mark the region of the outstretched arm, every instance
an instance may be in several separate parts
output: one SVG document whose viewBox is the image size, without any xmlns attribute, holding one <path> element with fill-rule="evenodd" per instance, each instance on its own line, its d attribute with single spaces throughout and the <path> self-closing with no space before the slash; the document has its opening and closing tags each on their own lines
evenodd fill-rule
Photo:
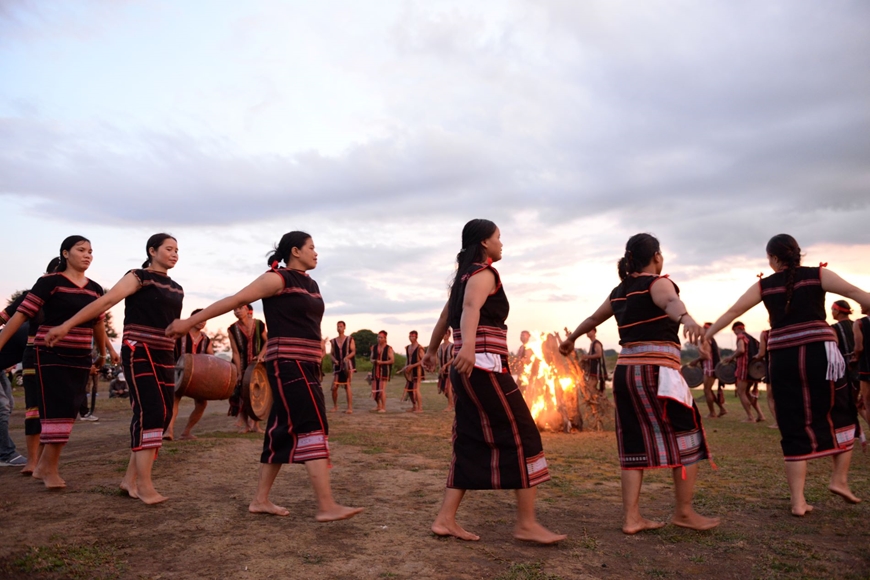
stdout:
<svg viewBox="0 0 870 580">
<path fill-rule="evenodd" d="M 703 328 L 698 324 L 688 312 L 687 308 L 678 295 L 674 283 L 666 278 L 657 278 L 650 287 L 650 294 L 654 303 L 666 313 L 671 320 L 683 324 L 683 336 L 692 343 L 697 345 L 704 334 Z M 667 281 L 667 283 L 656 283 L 660 281 Z"/>
<path fill-rule="evenodd" d="M 20 312 L 15 312 L 13 315 L 5 325 L 2 331 L 0 331 L 0 350 L 6 344 L 10 337 L 14 335 L 22 325 L 28 320 L 27 316 Z"/>
<path fill-rule="evenodd" d="M 173 321 L 166 330 L 166 335 L 174 337 L 184 336 L 195 325 L 228 312 L 240 306 L 268 297 L 276 295 L 283 289 L 283 278 L 276 272 L 269 271 L 260 276 L 250 284 L 235 294 L 217 301 L 196 314 L 186 319 Z"/>
<path fill-rule="evenodd" d="M 142 286 L 137 276 L 131 272 L 126 274 L 105 294 L 80 310 L 73 316 L 61 325 L 53 328 L 47 334 L 45 339 L 47 346 L 53 346 L 61 339 L 69 333 L 71 329 L 83 323 L 97 318 L 122 300 L 138 291 Z"/>
<path fill-rule="evenodd" d="M 609 299 L 607 299 L 594 313 L 583 321 L 560 345 L 559 350 L 565 357 L 574 351 L 574 344 L 579 337 L 593 329 L 613 316 L 613 310 Z"/>
<path fill-rule="evenodd" d="M 851 299 L 859 303 L 864 314 L 870 313 L 870 294 L 851 284 L 844 280 L 837 274 L 825 268 L 820 268 L 820 277 L 822 284 L 822 288 L 827 292 L 832 292 Z"/>
<path fill-rule="evenodd" d="M 761 302 L 761 294 L 760 285 L 755 283 L 722 315 L 717 320 L 711 327 L 707 329 L 705 336 L 706 340 L 710 340 L 717 333 L 735 320 L 739 316 L 743 314 L 753 307 Z"/>
</svg>

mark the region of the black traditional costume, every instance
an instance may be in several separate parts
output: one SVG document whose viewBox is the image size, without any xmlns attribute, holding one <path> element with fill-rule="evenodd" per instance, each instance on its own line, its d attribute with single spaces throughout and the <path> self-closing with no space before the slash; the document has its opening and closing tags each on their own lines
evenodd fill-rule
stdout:
<svg viewBox="0 0 870 580">
<path fill-rule="evenodd" d="M 329 459 L 328 442 L 328 428 L 324 398 L 319 378 L 322 358 L 321 327 L 324 305 L 317 283 L 302 271 L 282 268 L 271 270 L 282 278 L 284 287 L 280 294 L 262 299 L 269 335 L 265 350 L 265 363 L 268 371 L 273 403 L 266 427 L 261 463 L 281 464 L 286 463 L 304 463 L 312 460 Z"/>
<path fill-rule="evenodd" d="M 453 343 L 442 343 L 439 346 L 437 352 L 437 356 L 439 368 L 438 385 L 438 393 L 447 395 L 447 387 L 449 380 L 450 363 L 454 355 L 454 347 Z"/>
<path fill-rule="evenodd" d="M 464 340 L 474 340 L 476 364 L 469 378 L 450 367 L 455 400 L 455 415 L 453 427 L 453 454 L 447 484 L 447 488 L 466 489 L 514 489 L 529 488 L 550 479 L 540 435 L 525 401 L 508 368 L 507 328 L 505 321 L 509 312 L 509 304 L 498 273 L 490 264 L 472 264 L 460 277 L 452 291 L 464 294 L 469 278 L 488 269 L 495 275 L 496 291 L 488 296 L 481 309 L 476 335 Z M 456 353 L 462 348 L 463 340 L 460 325 L 462 313 L 461 309 L 449 314 L 449 323 L 454 332 Z"/>
<path fill-rule="evenodd" d="M 41 277 L 27 294 L 17 310 L 33 321 L 42 310 L 43 319 L 36 331 L 33 354 L 41 429 L 39 441 L 43 444 L 63 444 L 67 443 L 80 406 L 86 396 L 86 387 L 92 362 L 91 356 L 94 326 L 103 316 L 76 326 L 53 347 L 48 347 L 45 342 L 46 334 L 53 328 L 60 325 L 103 294 L 103 290 L 100 285 L 86 278 L 86 284 L 79 286 L 62 273 L 53 273 Z"/>
<path fill-rule="evenodd" d="M 266 329 L 265 322 L 254 318 L 250 335 L 240 320 L 229 326 L 228 333 L 234 341 L 237 348 L 241 366 L 236 387 L 229 401 L 228 416 L 238 416 L 242 405 L 241 391 L 242 381 L 248 366 L 255 362 L 263 347 L 262 336 Z"/>
<path fill-rule="evenodd" d="M 130 388 L 130 400 L 133 413 L 130 426 L 132 452 L 162 447 L 162 436 L 172 417 L 174 401 L 174 373 L 176 340 L 165 336 L 165 330 L 171 322 L 180 317 L 184 295 L 182 287 L 165 274 L 143 269 L 136 269 L 129 272 L 135 276 L 140 285 L 139 290 L 125 298 L 125 313 L 121 356 L 125 374 Z"/>
<path fill-rule="evenodd" d="M 837 348 L 835 331 L 825 322 L 825 292 L 821 285 L 820 268 L 798 267 L 794 274 L 793 292 L 789 304 L 787 296 L 787 272 L 779 272 L 759 280 L 762 299 L 770 315 L 771 329 L 767 346 L 770 359 L 770 379 L 773 390 L 777 421 L 782 437 L 781 444 L 786 461 L 800 461 L 844 452 L 852 449 L 859 428 L 856 410 L 851 393 L 847 387 L 836 388 L 835 383 L 845 372 L 845 362 Z"/>
<path fill-rule="evenodd" d="M 40 435 L 41 429 L 39 411 L 39 387 L 36 377 L 34 342 L 38 327 L 42 324 L 44 318 L 41 310 L 29 322 L 25 323 L 26 331 L 26 345 L 21 357 L 22 371 L 22 379 L 25 395 L 25 436 Z M 0 318 L 5 324 L 12 317 L 26 297 L 28 292 L 25 292 L 4 310 L 0 312 Z"/>
<path fill-rule="evenodd" d="M 392 373 L 392 365 L 385 362 L 389 360 L 393 348 L 386 344 L 382 349 L 376 343 L 371 350 L 371 361 L 382 361 L 373 364 L 371 376 L 372 380 L 371 386 L 372 390 L 372 398 L 377 401 L 382 391 L 386 390 L 386 384 L 390 381 Z"/>
<path fill-rule="evenodd" d="M 334 365 L 334 382 L 336 385 L 347 386 L 351 380 L 353 369 L 351 360 L 345 360 L 349 355 L 351 350 L 350 348 L 353 342 L 353 338 L 349 336 L 345 336 L 343 343 L 339 344 L 337 338 L 331 339 L 331 356 L 338 363 Z"/>
<path fill-rule="evenodd" d="M 684 467 L 710 457 L 709 451 L 699 412 L 680 370 L 680 356 L 679 323 L 671 320 L 667 314 L 653 302 L 650 289 L 655 282 L 672 284 L 678 294 L 679 288 L 666 277 L 651 275 L 627 276 L 611 293 L 610 301 L 618 326 L 621 349 L 613 377 L 613 388 L 616 411 L 616 427 L 621 469 L 673 468 Z"/>
</svg>

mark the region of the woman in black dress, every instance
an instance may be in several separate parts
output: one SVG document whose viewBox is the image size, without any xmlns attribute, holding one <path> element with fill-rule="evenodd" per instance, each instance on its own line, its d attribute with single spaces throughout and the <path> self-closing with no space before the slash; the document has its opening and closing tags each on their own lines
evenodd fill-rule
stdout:
<svg viewBox="0 0 870 580">
<path fill-rule="evenodd" d="M 165 327 L 180 315 L 184 296 L 182 287 L 168 276 L 168 270 L 174 267 L 178 259 L 178 247 L 176 238 L 161 232 L 150 237 L 146 244 L 147 258 L 141 269 L 131 270 L 105 295 L 79 312 L 49 334 L 48 340 L 52 342 L 63 339 L 67 332 L 82 320 L 87 320 L 98 312 L 103 312 L 125 299 L 125 313 L 121 355 L 125 375 L 130 386 L 130 400 L 133 412 L 131 422 L 131 453 L 127 471 L 119 486 L 131 496 L 149 504 L 161 503 L 167 499 L 155 490 L 151 476 L 153 463 L 162 444 L 162 435 L 172 416 L 174 393 L 175 341 L 164 334 Z"/>
<path fill-rule="evenodd" d="M 103 295 L 103 287 L 84 276 L 92 260 L 92 249 L 89 240 L 81 236 L 70 236 L 61 243 L 58 269 L 54 272 L 44 275 L 35 283 L 0 335 L 0 349 L 25 320 L 34 318 L 42 312 L 43 319 L 37 330 L 34 342 L 34 364 L 39 392 L 40 441 L 44 448 L 32 476 L 42 480 L 48 489 L 64 488 L 65 484 L 59 473 L 59 459 L 63 447 L 68 441 L 81 404 L 86 396 L 86 389 L 92 363 L 92 339 L 101 353 L 105 352 L 106 330 L 102 323 L 103 311 L 96 312 L 68 329 L 64 341 L 48 341 L 47 334 L 71 316 Z M 104 356 L 96 362 L 102 364 Z"/>
<path fill-rule="evenodd" d="M 719 525 L 719 519 L 704 517 L 694 511 L 692 500 L 699 462 L 710 457 L 700 415 L 689 388 L 681 374 L 679 327 L 683 323 L 685 336 L 696 343 L 704 331 L 688 313 L 676 285 L 665 276 L 661 276 L 663 261 L 658 239 L 642 232 L 627 240 L 625 256 L 619 260 L 618 271 L 621 282 L 611 293 L 608 299 L 560 345 L 560 351 L 566 356 L 574 352 L 574 342 L 586 332 L 614 316 L 617 322 L 622 347 L 613 376 L 613 390 L 616 409 L 616 425 L 621 473 L 624 520 L 622 531 L 628 535 L 661 527 L 665 524 L 648 520 L 640 514 L 639 501 L 644 469 L 672 468 L 676 500 L 672 524 L 696 530 L 707 530 Z"/>
<path fill-rule="evenodd" d="M 855 439 L 860 428 L 852 395 L 846 382 L 840 380 L 846 372 L 846 364 L 838 349 L 836 332 L 826 323 L 825 292 L 834 292 L 860 303 L 864 312 L 870 311 L 870 294 L 855 287 L 824 267 L 801 267 L 801 249 L 792 236 L 780 233 L 768 242 L 766 250 L 770 266 L 775 272 L 751 286 L 742 297 L 707 330 L 708 337 L 760 302 L 764 302 L 770 316 L 771 328 L 767 344 L 769 360 L 770 386 L 773 392 L 777 423 L 782 436 L 781 442 L 791 498 L 791 514 L 801 517 L 813 509 L 806 502 L 804 491 L 808 460 L 830 455 L 833 460 L 833 472 L 828 490 L 852 503 L 860 502 L 848 486 L 848 471 Z"/>
<path fill-rule="evenodd" d="M 294 231 L 284 235 L 268 262 L 272 268 L 235 295 L 222 299 L 187 319 L 174 321 L 165 331 L 170 336 L 183 336 L 195 325 L 244 305 L 262 299 L 269 336 L 265 349 L 265 364 L 268 370 L 273 403 L 266 428 L 256 496 L 248 507 L 250 512 L 288 516 L 290 511 L 271 502 L 269 494 L 282 465 L 288 463 L 304 463 L 314 490 L 318 506 L 315 519 L 323 522 L 350 518 L 363 509 L 343 506 L 334 501 L 329 480 L 328 428 L 324 397 L 320 381 L 320 366 L 324 353 L 321 338 L 321 322 L 324 310 L 324 303 L 317 284 L 306 272 L 316 267 L 317 257 L 311 237 L 304 232 Z M 278 267 L 282 260 L 287 268 Z"/>
<path fill-rule="evenodd" d="M 517 519 L 514 531 L 514 538 L 545 544 L 556 543 L 567 536 L 553 533 L 537 522 L 535 515 L 536 486 L 550 479 L 540 435 L 526 403 L 508 369 L 507 328 L 505 322 L 510 308 L 498 273 L 491 265 L 502 257 L 502 244 L 498 227 L 490 220 L 476 219 L 465 224 L 462 234 L 462 248 L 457 256 L 457 270 L 449 298 L 433 331 L 424 361 L 425 368 L 434 371 L 438 347 L 449 325 L 453 329 L 456 353 L 451 370 L 451 381 L 454 389 L 455 413 L 453 428 L 453 454 L 443 503 L 431 529 L 438 536 L 453 536 L 465 540 L 479 540 L 478 536 L 463 529 L 456 521 L 455 516 L 467 489 L 515 489 L 517 499 Z"/>
</svg>

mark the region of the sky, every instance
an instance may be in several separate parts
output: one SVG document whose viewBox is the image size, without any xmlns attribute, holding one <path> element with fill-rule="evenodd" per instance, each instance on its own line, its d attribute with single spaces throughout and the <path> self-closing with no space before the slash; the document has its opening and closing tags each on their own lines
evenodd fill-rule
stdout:
<svg viewBox="0 0 870 580">
<path fill-rule="evenodd" d="M 315 278 L 326 300 L 323 333 L 334 337 L 336 320 L 346 320 L 350 329 L 388 330 L 394 346 L 404 345 L 411 328 L 427 339 L 446 298 L 465 221 L 483 216 L 498 223 L 505 246 L 499 268 L 511 305 L 509 344 L 516 347 L 520 329 L 565 332 L 591 313 L 618 283 L 616 264 L 630 235 L 645 230 L 661 239 L 667 273 L 677 282 L 690 313 L 699 321 L 715 319 L 768 269 L 764 248 L 769 237 L 784 231 L 796 237 L 810 266 L 820 262 L 863 289 L 870 289 L 870 235 L 870 4 L 863 1 L 570 1 L 427 2 L 82 0 L 76 3 L 5 0 L 0 6 L 0 209 L 6 218 L 2 236 L 0 297 L 32 285 L 67 234 L 90 237 L 96 257 L 87 275 L 108 288 L 145 258 L 145 241 L 154 232 L 167 231 L 178 237 L 181 259 L 171 275 L 186 289 L 184 314 L 240 289 L 266 269 L 266 255 L 285 231 L 302 230 L 311 234 L 320 256 Z M 761 305 L 742 318 L 756 336 L 767 322 Z M 612 320 L 598 330 L 607 349 L 619 341 Z M 225 328 L 234 319 L 229 315 L 210 321 L 209 329 Z M 722 334 L 720 345 L 734 345 L 730 333 Z"/>
</svg>

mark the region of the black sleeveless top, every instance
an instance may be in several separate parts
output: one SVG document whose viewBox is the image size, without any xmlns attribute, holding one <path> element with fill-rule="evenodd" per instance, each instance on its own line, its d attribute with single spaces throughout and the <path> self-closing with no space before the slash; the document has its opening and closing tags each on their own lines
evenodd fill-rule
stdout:
<svg viewBox="0 0 870 580">
<path fill-rule="evenodd" d="M 651 275 L 643 275 L 635 277 L 628 276 L 611 292 L 610 301 L 618 326 L 620 345 L 639 342 L 670 342 L 680 347 L 679 332 L 680 323 L 670 319 L 666 313 L 653 302 L 650 291 L 651 285 L 662 278 L 673 285 L 678 295 L 680 289 L 666 277 Z"/>
<path fill-rule="evenodd" d="M 602 358 L 594 358 L 592 359 L 588 359 L 589 367 L 589 374 L 597 376 L 601 374 Z M 592 342 L 590 346 L 590 350 L 589 354 L 594 356 L 595 352 L 595 344 L 601 346 L 601 355 L 603 358 L 603 346 L 601 342 L 596 339 L 596 340 Z"/>
<path fill-rule="evenodd" d="M 266 328 L 265 323 L 257 319 L 253 319 L 251 335 L 246 334 L 246 331 L 239 320 L 228 327 L 228 334 L 232 337 L 239 352 L 242 368 L 246 369 L 249 364 L 258 356 L 263 347 L 262 335 Z"/>
<path fill-rule="evenodd" d="M 84 286 L 80 287 L 62 273 L 53 273 L 42 276 L 34 285 L 16 310 L 31 319 L 37 317 L 42 309 L 43 322 L 37 328 L 34 342 L 35 346 L 45 346 L 45 337 L 49 330 L 62 324 L 92 302 L 103 295 L 103 287 L 89 279 Z M 74 327 L 67 335 L 56 344 L 57 347 L 76 349 L 88 352 L 92 351 L 93 329 L 97 321 L 103 318 L 103 315 Z"/>
<path fill-rule="evenodd" d="M 270 270 L 282 277 L 284 287 L 280 294 L 262 299 L 266 321 L 269 331 L 265 355 L 265 360 L 290 359 L 310 362 L 320 364 L 323 354 L 321 339 L 321 323 L 324 311 L 324 303 L 317 283 L 304 272 L 283 268 Z"/>
<path fill-rule="evenodd" d="M 417 347 L 411 350 L 411 345 L 406 346 L 406 359 L 408 365 L 417 363 L 421 360 L 422 346 L 418 344 Z M 421 367 L 417 367 L 412 370 L 412 377 L 421 379 L 424 378 L 424 372 L 422 366 Z"/>
<path fill-rule="evenodd" d="M 480 316 L 475 341 L 475 352 L 496 354 L 507 357 L 509 353 L 507 345 L 507 328 L 505 321 L 509 313 L 509 303 L 498 273 L 490 264 L 471 264 L 460 277 L 458 283 L 452 288 L 451 292 L 461 292 L 460 296 L 464 296 L 468 280 L 473 276 L 489 269 L 495 275 L 496 289 L 486 300 L 480 310 Z M 462 349 L 463 339 L 460 328 L 462 309 L 458 308 L 455 312 L 449 312 L 449 323 L 453 330 L 456 351 Z"/>
<path fill-rule="evenodd" d="M 393 349 L 387 344 L 385 344 L 383 349 L 381 349 L 377 343 L 371 347 L 371 352 L 370 359 L 377 361 L 385 361 L 389 359 L 390 351 Z M 392 373 L 392 365 L 380 364 L 373 366 L 373 377 L 380 379 L 390 380 Z"/>
<path fill-rule="evenodd" d="M 200 338 L 198 341 L 191 338 L 190 332 L 176 341 L 176 359 L 185 354 L 201 354 L 206 353 L 211 340 L 207 335 L 200 333 Z"/>
<path fill-rule="evenodd" d="M 821 285 L 820 268 L 798 267 L 795 272 L 792 296 L 788 312 L 786 312 L 787 294 L 787 272 L 779 272 L 759 280 L 762 300 L 770 315 L 771 329 L 767 348 L 774 350 L 816 342 L 836 340 L 834 330 L 826 323 L 825 292 Z"/>
<path fill-rule="evenodd" d="M 836 333 L 838 338 L 838 347 L 840 351 L 844 356 L 849 355 L 854 351 L 855 343 L 853 328 L 853 321 L 849 320 L 837 321 L 832 327 Z"/>
<path fill-rule="evenodd" d="M 136 269 L 128 271 L 139 280 L 140 289 L 125 299 L 125 313 L 123 335 L 123 341 L 131 346 L 138 342 L 145 343 L 148 347 L 158 350 L 174 350 L 176 340 L 165 335 L 165 330 L 172 321 L 180 318 L 184 293 L 182 287 L 167 275 L 144 269 Z"/>
</svg>

